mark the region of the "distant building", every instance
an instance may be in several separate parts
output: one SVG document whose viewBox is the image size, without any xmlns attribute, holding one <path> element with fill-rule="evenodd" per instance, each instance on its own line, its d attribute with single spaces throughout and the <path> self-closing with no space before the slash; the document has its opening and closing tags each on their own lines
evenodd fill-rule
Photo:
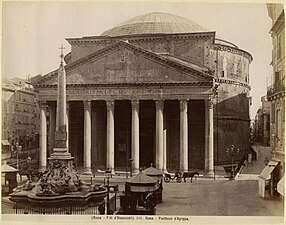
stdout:
<svg viewBox="0 0 286 225">
<path fill-rule="evenodd" d="M 37 95 L 32 85 L 27 81 L 23 79 L 17 78 L 11 79 L 3 79 L 2 82 L 2 160 L 7 160 L 9 161 L 11 157 L 11 152 L 13 159 L 13 154 L 16 150 L 16 142 L 24 152 L 27 149 L 36 148 L 38 144 L 39 132 L 39 108 L 37 99 Z"/>
<path fill-rule="evenodd" d="M 283 4 L 267 4 L 268 14 L 272 21 L 272 26 L 270 30 L 272 38 L 273 49 L 272 54 L 272 60 L 271 64 L 273 67 L 273 81 L 271 85 L 267 89 L 267 99 L 271 102 L 270 125 L 270 144 L 272 151 L 272 158 L 280 162 L 276 168 L 273 173 L 273 189 L 274 195 L 278 188 L 277 182 L 284 176 L 285 166 L 284 160 L 285 156 L 285 89 L 285 26 L 284 11 Z"/>
<path fill-rule="evenodd" d="M 258 110 L 256 116 L 255 115 L 254 130 L 254 141 L 265 146 L 269 146 L 270 144 L 270 102 L 266 100 L 268 99 L 264 95 L 261 99 L 262 105 Z"/>
<path fill-rule="evenodd" d="M 255 116 L 254 127 L 254 142 L 256 143 L 260 143 L 260 144 L 262 143 L 263 129 L 262 112 L 262 107 L 259 107 Z"/>
</svg>

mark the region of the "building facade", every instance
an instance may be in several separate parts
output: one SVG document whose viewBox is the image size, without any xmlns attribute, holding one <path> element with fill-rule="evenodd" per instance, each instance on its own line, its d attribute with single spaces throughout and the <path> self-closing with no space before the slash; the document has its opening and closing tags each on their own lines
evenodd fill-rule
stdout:
<svg viewBox="0 0 286 225">
<path fill-rule="evenodd" d="M 258 110 L 255 117 L 254 130 L 254 139 L 255 143 L 260 144 L 266 146 L 270 146 L 270 110 L 271 102 L 267 100 L 267 97 L 265 96 L 264 95 L 261 99 L 262 105 Z"/>
<path fill-rule="evenodd" d="M 159 170 L 172 171 L 179 167 L 183 171 L 198 169 L 204 170 L 206 175 L 214 175 L 214 164 L 230 162 L 225 150 L 233 144 L 241 150 L 237 160 L 244 156 L 244 152 L 249 150 L 249 65 L 252 60 L 251 55 L 230 42 L 216 38 L 215 31 L 208 31 L 188 19 L 165 13 L 149 13 L 129 20 L 97 36 L 67 39 L 72 51 L 65 56 L 67 91 L 68 144 L 70 153 L 75 157 L 77 165 L 89 171 L 99 168 L 108 168 L 114 170 L 126 169 L 131 158 L 134 171 L 138 171 L 140 167 L 149 167 L 152 162 Z M 46 156 L 50 154 L 53 148 L 46 145 L 53 146 L 56 115 L 57 69 L 46 75 L 35 84 L 39 94 L 41 113 L 41 135 L 42 167 L 46 166 Z M 51 125 L 47 132 L 47 122 Z M 49 111 L 49 122 L 46 118 Z M 47 136 L 51 137 L 46 144 Z"/>
<path fill-rule="evenodd" d="M 285 156 L 285 29 L 284 8 L 284 4 L 267 4 L 268 14 L 272 21 L 272 26 L 270 31 L 272 38 L 272 43 L 273 47 L 272 54 L 272 60 L 271 64 L 273 67 L 273 81 L 272 85 L 267 88 L 267 99 L 271 102 L 270 125 L 270 144 L 272 151 L 272 158 L 280 162 L 278 167 L 274 170 L 273 175 L 273 179 L 274 191 L 278 181 L 284 176 L 285 168 L 285 164 L 284 160 Z"/>
<path fill-rule="evenodd" d="M 2 85 L 2 150 L 5 149 L 5 152 L 2 151 L 2 156 L 8 155 L 7 157 L 1 158 L 9 161 L 11 157 L 16 150 L 16 145 L 21 147 L 23 151 L 26 149 L 36 148 L 39 137 L 39 109 L 37 95 L 31 83 L 23 79 L 18 78 L 14 78 L 9 80 L 3 78 Z M 9 147 L 4 147 L 3 145 L 7 145 Z"/>
</svg>

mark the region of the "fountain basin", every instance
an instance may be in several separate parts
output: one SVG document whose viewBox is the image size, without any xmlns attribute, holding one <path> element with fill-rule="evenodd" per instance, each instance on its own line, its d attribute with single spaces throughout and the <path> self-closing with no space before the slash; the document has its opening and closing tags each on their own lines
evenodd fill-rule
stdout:
<svg viewBox="0 0 286 225">
<path fill-rule="evenodd" d="M 80 191 L 73 192 L 69 192 L 65 194 L 60 195 L 42 196 L 37 195 L 35 191 L 31 190 L 32 191 L 25 191 L 15 192 L 10 195 L 10 200 L 16 203 L 19 203 L 23 205 L 30 205 L 33 207 L 54 207 L 74 205 L 81 206 L 87 206 L 95 203 L 99 203 L 103 201 L 107 194 L 107 188 L 100 186 L 98 190 L 94 191 L 89 191 L 91 186 L 82 186 Z"/>
</svg>

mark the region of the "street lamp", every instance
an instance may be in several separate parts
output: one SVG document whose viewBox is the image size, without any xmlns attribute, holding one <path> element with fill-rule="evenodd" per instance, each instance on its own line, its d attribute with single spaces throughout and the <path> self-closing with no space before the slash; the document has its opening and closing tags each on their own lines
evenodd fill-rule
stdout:
<svg viewBox="0 0 286 225">
<path fill-rule="evenodd" d="M 232 146 L 229 148 L 227 148 L 226 153 L 228 157 L 231 157 L 231 178 L 234 178 L 234 173 L 233 162 L 235 157 L 239 155 L 240 150 L 239 148 L 235 148 L 234 145 L 230 145 Z"/>
<path fill-rule="evenodd" d="M 107 169 L 105 172 L 106 177 L 107 181 L 106 188 L 107 186 L 107 208 L 106 206 L 107 210 L 107 215 L 111 214 L 110 213 L 110 208 L 109 201 L 110 203 L 109 194 L 109 180 L 111 176 L 111 170 Z"/>
<path fill-rule="evenodd" d="M 23 150 L 22 149 L 22 146 L 18 144 L 20 143 L 16 142 L 16 166 L 18 171 L 19 169 L 19 151 Z"/>
<path fill-rule="evenodd" d="M 28 180 L 31 181 L 32 181 L 32 174 L 31 165 L 31 161 L 32 161 L 30 156 L 27 157 L 27 162 L 28 170 L 27 168 Z"/>
</svg>

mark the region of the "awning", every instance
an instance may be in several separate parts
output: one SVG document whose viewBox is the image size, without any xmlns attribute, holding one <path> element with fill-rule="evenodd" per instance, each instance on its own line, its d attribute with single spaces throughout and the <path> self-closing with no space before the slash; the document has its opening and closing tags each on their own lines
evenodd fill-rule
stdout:
<svg viewBox="0 0 286 225">
<path fill-rule="evenodd" d="M 8 140 L 2 140 L 2 145 L 7 146 L 8 145 L 9 147 L 10 144 Z"/>
<path fill-rule="evenodd" d="M 259 178 L 263 179 L 264 180 L 270 180 L 271 178 L 271 174 L 272 172 L 278 164 L 280 162 L 271 160 L 267 165 L 262 171 L 259 176 Z"/>
<path fill-rule="evenodd" d="M 284 195 L 284 184 L 285 180 L 284 179 L 284 175 L 280 180 L 277 185 L 277 190 L 283 197 Z"/>
<path fill-rule="evenodd" d="M 18 170 L 13 167 L 12 167 L 8 165 L 7 164 L 5 160 L 4 163 L 1 167 L 1 173 L 2 173 L 17 172 Z"/>
</svg>

